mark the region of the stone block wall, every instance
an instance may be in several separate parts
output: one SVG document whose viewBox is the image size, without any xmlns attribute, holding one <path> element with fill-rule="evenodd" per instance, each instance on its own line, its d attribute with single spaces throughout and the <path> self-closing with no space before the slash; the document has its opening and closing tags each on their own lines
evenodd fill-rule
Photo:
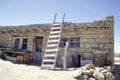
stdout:
<svg viewBox="0 0 120 80">
<path fill-rule="evenodd" d="M 102 20 L 96 20 L 92 22 L 82 23 L 75 23 L 65 22 L 62 34 L 62 38 L 67 38 L 69 40 L 71 38 L 80 38 L 80 48 L 69 48 L 68 55 L 68 66 L 71 66 L 72 64 L 72 56 L 85 53 L 93 53 L 93 49 L 95 49 L 95 48 L 104 50 L 107 55 L 106 58 L 106 63 L 111 63 L 111 65 L 114 61 L 114 18 L 113 16 L 109 16 Z M 38 24 L 34 25 L 30 25 L 14 27 L 14 29 L 12 30 L 4 31 L 0 32 L 0 45 L 3 46 L 12 46 L 12 41 L 14 36 L 24 37 L 28 37 L 28 49 L 34 52 L 35 50 L 35 38 L 38 36 L 43 37 L 42 50 L 42 54 L 44 54 L 45 48 L 47 44 L 48 37 L 50 32 L 51 24 L 41 24 L 37 25 Z M 58 64 L 62 65 L 62 59 L 64 52 L 64 48 L 60 48 L 58 58 Z M 1 29 L 4 30 L 4 28 Z"/>
<path fill-rule="evenodd" d="M 12 44 L 12 38 L 11 34 L 7 33 L 0 33 L 0 46 L 3 47 L 10 47 Z"/>
</svg>

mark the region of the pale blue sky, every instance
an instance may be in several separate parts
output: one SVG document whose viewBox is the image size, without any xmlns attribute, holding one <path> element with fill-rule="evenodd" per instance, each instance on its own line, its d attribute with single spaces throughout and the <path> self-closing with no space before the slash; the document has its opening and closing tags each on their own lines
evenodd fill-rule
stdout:
<svg viewBox="0 0 120 80">
<path fill-rule="evenodd" d="M 63 13 L 64 13 L 65 11 L 66 15 L 65 21 L 70 22 L 84 22 L 91 21 L 97 19 L 104 19 L 104 17 L 113 15 L 115 20 L 115 24 L 114 28 L 115 34 L 115 52 L 117 53 L 119 52 L 120 54 L 120 0 L 0 0 L 0 25 L 16 25 L 29 24 L 33 24 L 38 23 L 36 24 L 43 23 L 51 23 L 53 19 L 55 13 L 57 12 L 58 14 L 57 20 L 60 21 L 61 21 Z"/>
</svg>

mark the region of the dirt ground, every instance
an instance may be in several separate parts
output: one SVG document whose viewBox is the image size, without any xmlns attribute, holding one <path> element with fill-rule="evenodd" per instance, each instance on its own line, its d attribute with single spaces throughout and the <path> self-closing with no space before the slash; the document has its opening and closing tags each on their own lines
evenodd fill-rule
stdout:
<svg viewBox="0 0 120 80">
<path fill-rule="evenodd" d="M 9 61 L 5 61 L 0 59 L 0 80 L 77 80 L 73 78 L 72 75 L 74 71 L 73 69 L 69 69 L 68 71 L 56 70 L 57 71 L 47 70 L 42 70 L 41 71 L 40 66 L 29 65 L 21 64 L 16 64 Z M 117 74 L 116 75 L 116 80 L 120 80 L 120 57 L 118 58 L 119 57 L 115 58 L 115 69 Z"/>
<path fill-rule="evenodd" d="M 9 61 L 0 60 L 0 80 L 74 80 L 76 79 L 73 79 L 72 74 L 74 72 L 73 70 L 65 71 L 59 70 L 55 71 L 49 70 L 41 70 L 39 66 L 26 65 L 22 64 L 16 64 Z"/>
</svg>

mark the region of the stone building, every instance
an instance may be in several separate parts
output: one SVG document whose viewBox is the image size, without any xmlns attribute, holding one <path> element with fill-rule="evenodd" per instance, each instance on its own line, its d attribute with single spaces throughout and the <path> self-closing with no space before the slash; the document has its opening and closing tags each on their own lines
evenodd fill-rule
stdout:
<svg viewBox="0 0 120 80">
<path fill-rule="evenodd" d="M 59 51 L 57 64 L 61 66 L 63 57 L 64 49 L 66 41 L 70 42 L 69 43 L 69 50 L 67 56 L 68 54 L 68 63 L 69 65 L 73 65 L 73 56 L 81 54 L 79 55 L 81 55 L 84 53 L 89 53 L 93 54 L 93 49 L 105 50 L 104 51 L 106 55 L 107 55 L 105 60 L 106 64 L 112 64 L 114 60 L 114 22 L 114 17 L 112 16 L 108 16 L 104 18 L 106 19 L 100 20 L 95 20 L 92 22 L 79 23 L 65 22 L 64 24 L 61 41 L 60 43 L 60 47 Z M 0 26 L 0 46 L 2 47 L 6 47 L 14 49 L 20 49 L 29 50 L 33 53 L 34 61 L 40 61 L 42 60 L 42 56 L 44 53 L 48 38 L 50 31 L 51 26 L 52 28 L 52 24 L 30 24 L 32 25 L 28 25 L 10 26 Z M 78 57 L 77 59 L 79 59 Z"/>
</svg>

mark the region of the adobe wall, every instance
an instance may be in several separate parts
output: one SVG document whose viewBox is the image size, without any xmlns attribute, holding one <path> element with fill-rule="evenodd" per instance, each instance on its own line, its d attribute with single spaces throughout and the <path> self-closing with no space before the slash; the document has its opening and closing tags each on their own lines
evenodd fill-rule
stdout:
<svg viewBox="0 0 120 80">
<path fill-rule="evenodd" d="M 113 63 L 114 61 L 114 20 L 113 16 L 109 16 L 102 20 L 96 20 L 92 22 L 82 23 L 73 23 L 67 22 L 65 23 L 65 27 L 63 29 L 62 38 L 66 38 L 68 39 L 78 37 L 76 38 L 80 38 L 80 48 L 69 48 L 68 57 L 69 66 L 70 65 L 72 65 L 72 55 L 74 55 L 86 53 L 92 53 L 92 50 L 95 48 L 99 48 L 104 50 L 107 55 L 106 59 L 106 63 Z M 28 49 L 34 52 L 35 50 L 35 38 L 36 36 L 40 36 L 43 37 L 42 52 L 42 54 L 44 54 L 45 48 L 47 44 L 47 41 L 49 34 L 51 26 L 51 24 L 38 24 L 34 25 L 29 25 L 23 26 L 11 27 L 13 28 L 9 29 L 10 26 L 4 27 L 0 27 L 0 45 L 3 46 L 7 47 L 8 46 L 12 46 L 13 37 L 15 36 L 24 37 L 28 37 Z M 60 48 L 60 49 L 58 57 L 58 64 L 62 65 L 62 59 L 64 51 L 64 48 Z"/>
</svg>

